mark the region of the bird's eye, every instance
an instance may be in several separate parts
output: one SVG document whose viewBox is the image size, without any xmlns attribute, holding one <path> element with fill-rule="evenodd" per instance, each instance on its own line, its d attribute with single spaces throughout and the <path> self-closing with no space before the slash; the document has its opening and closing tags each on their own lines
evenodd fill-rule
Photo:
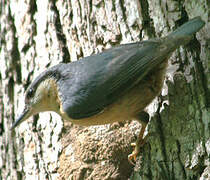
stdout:
<svg viewBox="0 0 210 180">
<path fill-rule="evenodd" d="M 33 96 L 34 92 L 35 91 L 31 88 L 30 88 L 27 93 L 27 98 L 31 98 Z"/>
</svg>

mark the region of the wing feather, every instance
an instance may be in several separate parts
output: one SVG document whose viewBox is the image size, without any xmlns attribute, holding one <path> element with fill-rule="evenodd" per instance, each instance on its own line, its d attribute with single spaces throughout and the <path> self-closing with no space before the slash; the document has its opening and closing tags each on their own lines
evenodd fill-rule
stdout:
<svg viewBox="0 0 210 180">
<path fill-rule="evenodd" d="M 67 89 L 62 93 L 64 101 L 63 105 L 63 109 L 70 117 L 74 119 L 78 119 L 88 117 L 98 113 L 125 93 L 144 77 L 147 72 L 152 68 L 150 64 L 153 64 L 155 60 L 155 52 L 160 44 L 156 41 L 143 41 L 143 42 L 124 45 L 111 49 L 97 55 L 90 56 L 78 61 L 69 64 L 69 70 L 71 73 L 73 71 L 77 73 L 71 74 L 73 78 L 67 78 L 59 85 L 64 87 L 59 89 L 64 90 L 67 86 Z M 72 68 L 75 70 L 70 70 Z"/>
</svg>

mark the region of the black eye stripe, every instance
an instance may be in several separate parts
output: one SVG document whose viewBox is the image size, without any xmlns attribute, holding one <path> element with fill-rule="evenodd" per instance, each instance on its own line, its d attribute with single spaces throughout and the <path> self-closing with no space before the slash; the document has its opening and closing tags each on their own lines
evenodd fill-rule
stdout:
<svg viewBox="0 0 210 180">
<path fill-rule="evenodd" d="M 27 93 L 27 98 L 31 98 L 33 96 L 34 92 L 35 91 L 31 88 L 30 88 Z"/>
</svg>

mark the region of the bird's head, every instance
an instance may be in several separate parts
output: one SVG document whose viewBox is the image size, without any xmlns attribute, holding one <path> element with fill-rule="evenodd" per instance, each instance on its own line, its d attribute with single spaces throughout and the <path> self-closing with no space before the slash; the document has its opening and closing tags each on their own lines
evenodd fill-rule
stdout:
<svg viewBox="0 0 210 180">
<path fill-rule="evenodd" d="M 59 108 L 59 104 L 57 100 L 57 89 L 56 82 L 52 77 L 48 76 L 44 76 L 43 72 L 41 75 L 36 78 L 28 88 L 25 95 L 25 106 L 23 111 L 12 126 L 11 129 L 13 129 L 16 127 L 31 116 L 40 113 L 38 112 L 51 111 L 55 111 Z"/>
</svg>

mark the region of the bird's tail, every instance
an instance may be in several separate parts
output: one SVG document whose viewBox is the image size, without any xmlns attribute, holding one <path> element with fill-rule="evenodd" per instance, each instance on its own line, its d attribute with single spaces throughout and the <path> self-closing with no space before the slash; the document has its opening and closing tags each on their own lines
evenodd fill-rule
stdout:
<svg viewBox="0 0 210 180">
<path fill-rule="evenodd" d="M 199 17 L 195 17 L 184 24 L 168 35 L 168 37 L 174 37 L 174 38 L 182 36 L 182 37 L 185 36 L 191 36 L 200 30 L 205 24 L 205 22 Z"/>
<path fill-rule="evenodd" d="M 164 55 L 164 56 L 171 53 L 180 46 L 183 45 L 187 44 L 192 38 L 194 34 L 200 30 L 205 24 L 205 22 L 200 19 L 202 18 L 198 17 L 195 17 L 184 24 L 178 28 L 174 31 L 172 32 L 167 36 L 163 38 L 161 38 L 163 46 L 165 51 L 163 54 L 161 50 L 159 54 L 161 58 L 161 56 Z"/>
</svg>

